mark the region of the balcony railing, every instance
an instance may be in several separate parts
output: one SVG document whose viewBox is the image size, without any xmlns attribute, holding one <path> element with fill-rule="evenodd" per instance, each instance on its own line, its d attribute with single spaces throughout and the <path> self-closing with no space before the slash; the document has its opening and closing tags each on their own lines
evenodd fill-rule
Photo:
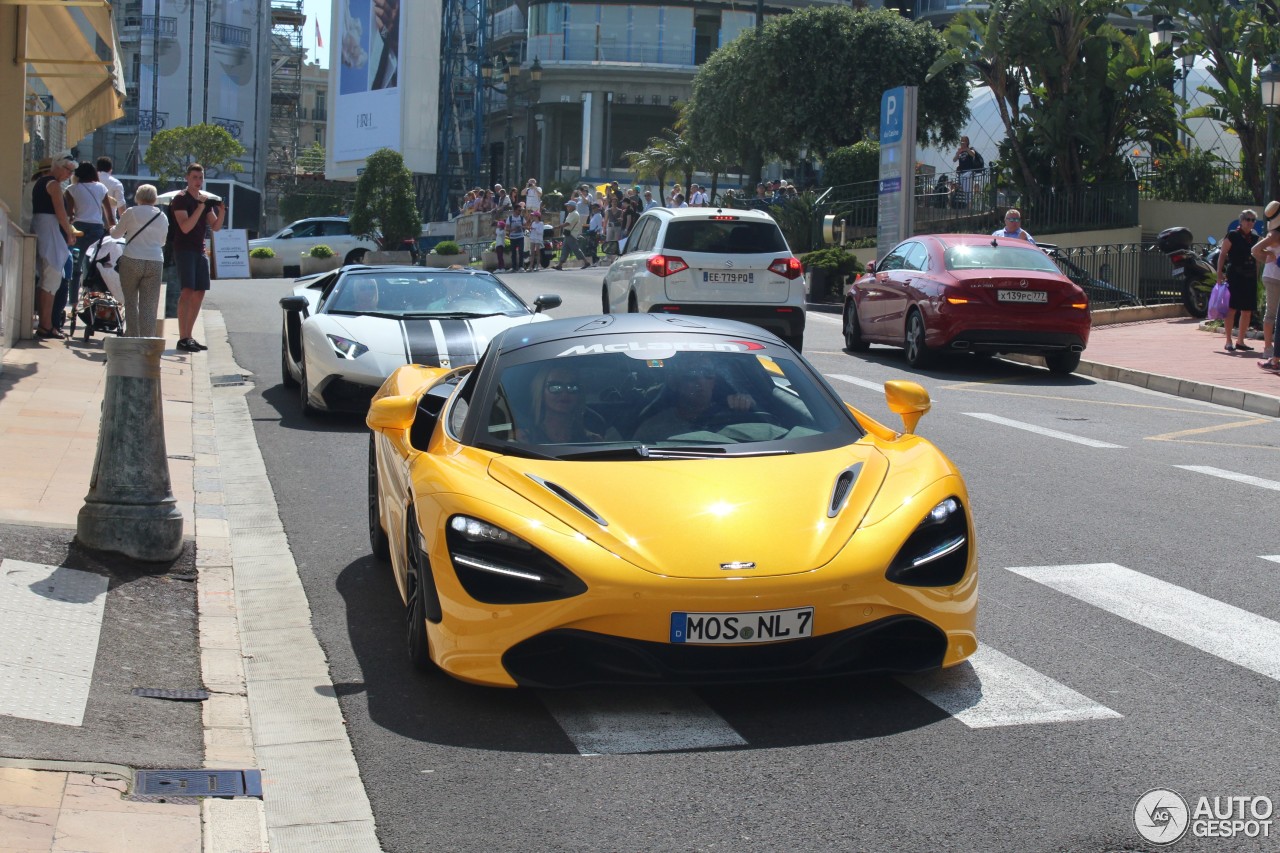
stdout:
<svg viewBox="0 0 1280 853">
<path fill-rule="evenodd" d="M 210 123 L 223 128 L 236 140 L 240 140 L 243 130 L 244 121 L 223 118 L 214 116 L 210 118 Z"/>
<path fill-rule="evenodd" d="M 247 48 L 250 44 L 251 31 L 247 28 L 235 26 L 215 22 L 210 24 L 210 37 L 212 41 L 230 46 Z"/>
<path fill-rule="evenodd" d="M 126 107 L 125 114 L 121 120 L 123 124 L 135 126 L 141 131 L 153 132 L 166 129 L 169 116 L 168 112 L 156 112 Z"/>
<path fill-rule="evenodd" d="M 177 34 L 176 17 L 161 17 L 157 20 L 155 16 L 131 16 L 124 17 L 120 35 L 124 38 L 136 36 L 146 39 L 154 38 L 158 31 L 160 40 L 167 41 L 175 39 Z"/>
</svg>

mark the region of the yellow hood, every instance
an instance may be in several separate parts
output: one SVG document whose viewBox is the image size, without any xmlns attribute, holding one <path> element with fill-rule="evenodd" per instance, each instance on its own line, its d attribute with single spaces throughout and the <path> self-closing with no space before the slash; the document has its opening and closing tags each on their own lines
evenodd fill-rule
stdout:
<svg viewBox="0 0 1280 853">
<path fill-rule="evenodd" d="M 867 443 L 820 452 L 755 458 L 578 462 L 501 457 L 490 464 L 489 473 L 499 482 L 630 563 L 662 576 L 689 578 L 757 577 L 803 573 L 828 563 L 852 535 L 883 482 L 887 468 L 886 458 Z M 851 492 L 834 518 L 827 514 L 840 473 L 860 463 Z M 606 523 L 600 525 L 572 504 L 574 499 Z M 754 563 L 754 567 L 723 567 L 734 563 Z"/>
</svg>

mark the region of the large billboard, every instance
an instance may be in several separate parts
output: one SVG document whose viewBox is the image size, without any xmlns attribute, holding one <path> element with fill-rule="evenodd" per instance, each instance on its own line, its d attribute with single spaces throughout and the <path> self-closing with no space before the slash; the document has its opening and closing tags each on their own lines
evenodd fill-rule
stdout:
<svg viewBox="0 0 1280 853">
<path fill-rule="evenodd" d="M 411 172 L 436 173 L 440 61 L 441 4 L 401 0 L 334 0 L 331 29 L 329 139 L 326 174 L 337 179 L 357 178 L 369 154 L 384 146 L 401 152 Z"/>
</svg>

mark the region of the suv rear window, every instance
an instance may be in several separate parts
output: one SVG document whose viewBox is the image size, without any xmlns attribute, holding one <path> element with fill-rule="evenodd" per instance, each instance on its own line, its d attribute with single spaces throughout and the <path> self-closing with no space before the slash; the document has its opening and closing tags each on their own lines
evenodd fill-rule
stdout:
<svg viewBox="0 0 1280 853">
<path fill-rule="evenodd" d="M 754 221 L 727 221 L 707 219 L 684 219 L 673 221 L 669 224 L 662 247 L 664 251 L 682 251 L 727 254 L 775 253 L 789 251 L 779 228 L 775 223 Z"/>
</svg>

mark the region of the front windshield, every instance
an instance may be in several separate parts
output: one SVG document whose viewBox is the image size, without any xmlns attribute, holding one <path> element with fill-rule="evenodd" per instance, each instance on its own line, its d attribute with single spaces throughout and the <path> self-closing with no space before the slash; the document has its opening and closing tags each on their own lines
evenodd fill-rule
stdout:
<svg viewBox="0 0 1280 853">
<path fill-rule="evenodd" d="M 722 351 L 655 351 L 646 348 L 606 351 L 607 344 L 568 346 L 562 341 L 544 348 L 543 356 L 503 367 L 485 421 L 478 427 L 478 439 L 499 449 L 563 458 L 641 458 L 686 455 L 731 455 L 800 452 L 855 442 L 862 433 L 848 414 L 788 350 L 747 346 L 742 341 L 716 341 Z"/>
<path fill-rule="evenodd" d="M 945 250 L 945 269 L 956 270 L 987 269 L 1037 271 L 1059 273 L 1058 269 L 1044 252 L 1028 244 L 1025 248 L 1017 245 L 1000 244 L 995 246 L 986 243 L 952 245 Z"/>
<path fill-rule="evenodd" d="M 528 309 L 519 299 L 492 276 L 454 273 L 425 269 L 421 271 L 371 272 L 350 273 L 342 278 L 326 301 L 324 310 L 329 313 L 350 314 L 372 313 L 397 316 L 447 316 L 451 315 L 486 316 L 499 314 L 516 316 L 528 313 Z"/>
</svg>

